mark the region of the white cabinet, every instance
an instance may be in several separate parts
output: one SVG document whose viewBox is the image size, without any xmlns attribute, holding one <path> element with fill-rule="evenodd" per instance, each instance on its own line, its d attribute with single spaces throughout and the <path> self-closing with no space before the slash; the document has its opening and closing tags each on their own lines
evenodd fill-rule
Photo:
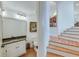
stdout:
<svg viewBox="0 0 79 59">
<path fill-rule="evenodd" d="M 2 17 L 0 15 L 0 58 L 2 55 L 2 47 L 1 49 L 2 41 L 2 23 L 1 19 Z"/>
<path fill-rule="evenodd" d="M 27 32 L 26 27 L 27 29 L 26 25 L 26 21 L 17 20 L 10 18 L 12 19 L 5 17 L 7 18 L 3 18 L 3 38 L 8 38 L 13 37 L 26 35 L 26 30 Z"/>
<path fill-rule="evenodd" d="M 5 50 L 5 54 L 3 54 L 7 57 L 13 57 L 20 56 L 27 51 L 26 50 L 25 40 L 23 41 L 21 41 L 9 44 L 5 45 L 4 50 Z"/>
</svg>

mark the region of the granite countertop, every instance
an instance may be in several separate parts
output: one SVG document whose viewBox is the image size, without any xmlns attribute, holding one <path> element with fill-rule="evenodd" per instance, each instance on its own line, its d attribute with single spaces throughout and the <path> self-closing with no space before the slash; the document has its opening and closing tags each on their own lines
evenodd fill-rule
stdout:
<svg viewBox="0 0 79 59">
<path fill-rule="evenodd" d="M 26 36 L 17 36 L 17 37 L 5 38 L 3 38 L 3 44 L 2 45 L 10 44 L 13 43 L 21 41 L 26 40 Z"/>
</svg>

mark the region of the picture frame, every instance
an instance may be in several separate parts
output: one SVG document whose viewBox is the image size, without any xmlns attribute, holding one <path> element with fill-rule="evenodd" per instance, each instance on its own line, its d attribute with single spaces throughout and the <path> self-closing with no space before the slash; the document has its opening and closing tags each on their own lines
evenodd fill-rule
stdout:
<svg viewBox="0 0 79 59">
<path fill-rule="evenodd" d="M 30 22 L 30 32 L 37 32 L 37 22 Z"/>
<path fill-rule="evenodd" d="M 57 25 L 57 20 L 56 15 L 50 18 L 50 27 L 56 27 Z"/>
</svg>

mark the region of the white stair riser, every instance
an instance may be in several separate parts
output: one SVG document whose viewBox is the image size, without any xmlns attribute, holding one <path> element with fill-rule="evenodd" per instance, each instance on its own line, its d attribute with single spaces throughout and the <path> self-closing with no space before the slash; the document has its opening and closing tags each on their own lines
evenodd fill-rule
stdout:
<svg viewBox="0 0 79 59">
<path fill-rule="evenodd" d="M 76 38 L 79 38 L 79 36 L 78 35 L 74 35 L 66 34 L 62 34 L 62 36 L 63 36 L 74 38 L 72 37 Z"/>
<path fill-rule="evenodd" d="M 75 38 L 71 38 L 62 36 L 60 36 L 61 39 L 68 40 L 75 41 L 79 42 L 79 39 Z"/>
<path fill-rule="evenodd" d="M 79 51 L 79 47 L 70 46 L 57 43 L 51 42 L 48 43 L 54 45 L 65 48 L 76 51 Z"/>
<path fill-rule="evenodd" d="M 72 31 L 76 32 L 79 32 L 79 29 L 69 29 L 71 30 L 66 30 L 69 31 L 74 32 Z M 66 32 L 66 31 L 65 31 L 65 32 Z"/>
<path fill-rule="evenodd" d="M 64 31 L 75 31 L 79 32 L 79 28 L 71 28 L 67 30 Z"/>
<path fill-rule="evenodd" d="M 75 31 L 71 32 L 64 32 L 65 35 L 65 33 L 68 34 L 74 34 L 79 35 L 79 32 L 73 32 Z"/>
<path fill-rule="evenodd" d="M 72 27 L 78 29 L 79 29 L 79 27 Z"/>
<path fill-rule="evenodd" d="M 54 49 L 48 48 L 48 50 L 46 51 L 53 53 L 66 57 L 79 57 L 76 55 L 74 55 L 66 52 L 60 51 Z"/>
</svg>

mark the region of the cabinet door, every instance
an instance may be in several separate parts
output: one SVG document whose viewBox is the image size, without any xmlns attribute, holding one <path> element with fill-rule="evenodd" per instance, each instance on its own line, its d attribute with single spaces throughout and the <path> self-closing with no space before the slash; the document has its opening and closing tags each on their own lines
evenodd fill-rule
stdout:
<svg viewBox="0 0 79 59">
<path fill-rule="evenodd" d="M 26 48 L 25 41 L 22 41 L 18 42 L 17 48 L 18 54 L 18 56 L 20 56 L 25 53 L 26 53 Z"/>
<path fill-rule="evenodd" d="M 26 22 L 24 21 L 15 21 L 15 29 L 16 29 L 13 34 L 13 36 L 19 36 L 26 35 Z"/>
<path fill-rule="evenodd" d="M 5 50 L 7 58 L 8 57 L 13 57 L 18 56 L 18 53 L 16 49 L 16 44 L 14 43 L 10 44 L 9 44 L 5 46 Z"/>
<path fill-rule="evenodd" d="M 14 25 L 14 21 L 9 19 L 3 19 L 3 38 L 8 38 L 13 36 L 13 32 L 15 31 Z"/>
<path fill-rule="evenodd" d="M 5 45 L 5 53 L 7 54 L 4 54 L 8 57 L 13 57 L 20 56 L 27 51 L 26 50 L 25 40 L 23 41 L 18 42 Z"/>
<path fill-rule="evenodd" d="M 7 38 L 11 37 L 15 36 L 13 37 L 19 36 L 26 35 L 26 22 L 25 21 L 17 20 L 13 20 L 15 19 L 11 20 L 10 18 L 4 18 L 3 21 L 3 38 Z"/>
</svg>

